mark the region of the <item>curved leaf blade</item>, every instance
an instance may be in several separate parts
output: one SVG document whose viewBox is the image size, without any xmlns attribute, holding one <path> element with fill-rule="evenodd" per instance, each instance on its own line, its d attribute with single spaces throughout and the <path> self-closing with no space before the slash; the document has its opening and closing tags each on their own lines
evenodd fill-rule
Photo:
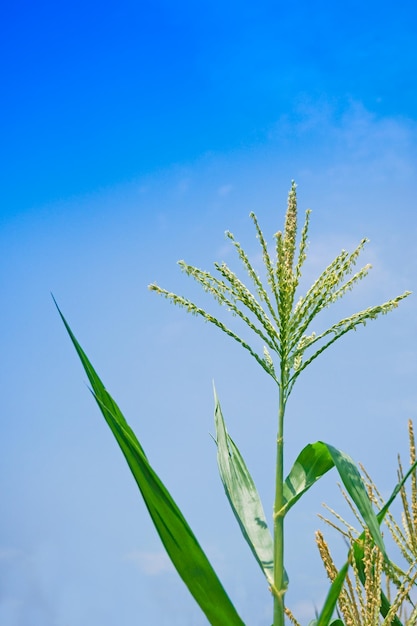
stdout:
<svg viewBox="0 0 417 626">
<path fill-rule="evenodd" d="M 308 445 L 301 451 L 284 483 L 284 494 L 285 502 L 284 509 L 285 515 L 290 509 L 308 489 L 328 471 L 333 467 L 336 468 L 345 487 L 363 518 L 376 544 L 380 549 L 386 560 L 388 560 L 378 521 L 359 471 L 356 465 L 349 455 L 326 443 L 319 441 Z"/>
<path fill-rule="evenodd" d="M 268 528 L 264 511 L 257 489 L 244 461 L 236 445 L 228 434 L 217 395 L 214 388 L 215 404 L 215 418 L 217 453 L 217 458 L 220 476 L 228 499 L 234 514 L 239 524 L 242 533 L 269 583 L 273 585 L 273 539 Z"/>
<path fill-rule="evenodd" d="M 366 577 L 364 563 L 364 542 L 363 544 L 364 533 L 362 533 L 360 537 L 354 542 L 353 546 L 352 555 L 355 560 L 357 570 L 361 583 L 365 586 Z M 381 615 L 385 618 L 390 610 L 391 605 L 389 600 L 382 589 L 380 589 L 380 595 L 381 599 L 380 610 Z M 403 626 L 397 615 L 393 615 L 391 622 L 391 626 Z"/>
<path fill-rule="evenodd" d="M 298 456 L 284 484 L 285 514 L 289 510 L 308 489 L 327 472 L 334 467 L 334 462 L 325 443 L 318 441 L 304 447 Z"/>
<path fill-rule="evenodd" d="M 375 543 L 378 546 L 386 561 L 389 562 L 379 525 L 379 523 L 358 468 L 350 456 L 328 444 L 326 444 L 333 461 L 343 483 L 361 515 L 368 528 Z"/>
<path fill-rule="evenodd" d="M 362 532 L 355 542 L 353 546 L 352 556 L 355 560 L 358 573 L 363 585 L 365 582 L 365 575 L 363 562 L 364 556 L 364 546 L 363 541 L 366 533 Z M 408 478 L 417 466 L 417 460 L 410 468 L 402 479 L 394 488 L 390 496 L 377 515 L 378 524 L 381 524 L 390 506 L 398 494 Z M 391 607 L 391 605 L 388 599 L 381 589 L 381 616 L 386 617 Z M 397 616 L 394 614 L 392 624 L 394 626 L 404 626 Z M 319 623 L 315 620 L 311 626 L 319 626 Z M 343 567 L 348 568 L 349 564 L 348 560 Z M 328 617 L 328 611 L 324 614 L 324 618 Z M 322 612 L 322 614 L 326 607 L 326 602 Z M 320 626 L 326 626 L 323 622 Z M 331 608 L 331 601 L 329 604 L 329 608 Z M 333 622 L 329 625 L 333 626 Z"/>
<path fill-rule="evenodd" d="M 415 461 L 403 477 L 395 486 L 390 496 L 378 513 L 377 516 L 378 523 L 381 524 L 391 505 L 412 473 L 414 472 L 417 466 L 417 461 Z M 352 554 L 355 560 L 358 573 L 362 583 L 365 584 L 366 577 L 363 563 L 364 555 L 364 546 L 363 542 L 365 535 L 363 531 L 354 543 Z M 381 589 L 381 602 L 380 613 L 385 619 L 391 607 L 390 601 Z M 392 626 L 404 626 L 396 614 L 394 615 L 392 622 Z"/>
<path fill-rule="evenodd" d="M 75 337 L 57 305 L 59 313 L 91 384 L 94 397 L 126 460 L 142 495 L 151 518 L 166 550 L 175 568 L 211 624 L 218 626 L 229 624 L 233 626 L 244 626 L 244 622 L 240 618 L 206 556 L 177 505 L 149 463 L 141 445 L 116 404 L 107 391 Z"/>
</svg>

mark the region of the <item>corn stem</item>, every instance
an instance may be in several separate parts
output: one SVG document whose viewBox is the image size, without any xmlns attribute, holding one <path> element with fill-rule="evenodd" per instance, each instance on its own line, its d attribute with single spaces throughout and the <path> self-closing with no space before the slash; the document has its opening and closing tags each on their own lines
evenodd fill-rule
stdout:
<svg viewBox="0 0 417 626">
<path fill-rule="evenodd" d="M 277 440 L 275 497 L 273 514 L 274 524 L 274 587 L 273 591 L 274 599 L 274 617 L 273 626 L 284 626 L 285 620 L 285 609 L 284 598 L 286 590 L 286 584 L 284 562 L 284 496 L 283 492 L 284 478 L 284 426 L 285 404 L 285 379 L 285 372 L 282 370 L 279 394 L 278 429 Z"/>
</svg>

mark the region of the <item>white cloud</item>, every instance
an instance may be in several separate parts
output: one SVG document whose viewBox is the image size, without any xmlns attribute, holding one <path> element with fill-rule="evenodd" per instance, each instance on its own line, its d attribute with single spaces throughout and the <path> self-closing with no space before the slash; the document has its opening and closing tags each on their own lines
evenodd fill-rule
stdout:
<svg viewBox="0 0 417 626">
<path fill-rule="evenodd" d="M 382 181 L 398 178 L 403 180 L 412 177 L 416 172 L 415 143 L 417 132 L 417 124 L 415 120 L 391 116 L 380 116 L 369 110 L 360 102 L 333 103 L 321 98 L 321 100 L 301 102 L 291 113 L 281 116 L 271 130 L 268 137 L 271 144 L 291 142 L 292 152 L 295 145 L 299 145 L 305 155 L 311 155 L 312 149 L 317 159 L 312 162 L 311 168 L 324 168 L 332 179 L 343 179 L 349 172 L 362 170 L 367 176 Z"/>
</svg>

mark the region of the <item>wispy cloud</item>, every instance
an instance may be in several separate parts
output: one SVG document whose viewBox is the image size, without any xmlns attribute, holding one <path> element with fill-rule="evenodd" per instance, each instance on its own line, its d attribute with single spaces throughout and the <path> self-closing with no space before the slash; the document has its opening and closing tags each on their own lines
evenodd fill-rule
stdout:
<svg viewBox="0 0 417 626">
<path fill-rule="evenodd" d="M 317 100 L 307 99 L 302 101 L 289 113 L 281 116 L 270 130 L 268 138 L 271 144 L 291 142 L 292 150 L 298 141 L 303 147 L 304 153 L 310 153 L 312 147 L 320 157 L 320 167 L 324 167 L 334 176 L 344 176 L 348 171 L 362 169 L 369 176 L 370 172 L 374 177 L 383 180 L 387 175 L 391 179 L 399 177 L 404 179 L 416 173 L 415 142 L 417 135 L 417 124 L 414 120 L 397 116 L 384 116 L 368 109 L 362 102 L 349 100 L 335 102 L 322 98 Z M 325 165 L 322 158 L 326 159 Z"/>
</svg>

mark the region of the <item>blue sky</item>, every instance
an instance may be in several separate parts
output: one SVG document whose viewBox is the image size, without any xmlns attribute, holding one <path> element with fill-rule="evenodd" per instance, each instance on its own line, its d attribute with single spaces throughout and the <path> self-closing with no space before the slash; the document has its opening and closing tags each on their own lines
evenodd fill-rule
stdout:
<svg viewBox="0 0 417 626">
<path fill-rule="evenodd" d="M 147 291 L 152 281 L 204 303 L 208 302 L 175 265 L 178 258 L 208 269 L 216 259 L 238 267 L 223 234 L 229 228 L 255 260 L 259 253 L 249 214 L 254 209 L 268 240 L 282 226 L 291 179 L 297 180 L 300 213 L 313 209 L 305 282 L 311 282 L 342 248 L 353 249 L 364 235 L 371 239 L 362 259 L 374 266 L 369 278 L 324 318 L 332 321 L 416 287 L 417 175 L 416 17 L 415 3 L 306 3 L 130 2 L 14 3 L 7 7 L 1 26 L 2 80 L 0 238 L 1 242 L 2 412 L 0 424 L 0 482 L 3 506 L 0 518 L 0 622 L 6 626 L 107 626 L 134 623 L 191 626 L 205 623 L 189 594 L 171 571 L 125 464 L 93 403 L 80 368 L 49 297 L 52 290 L 78 338 L 139 437 L 154 465 L 182 508 L 248 626 L 269 626 L 272 617 L 267 589 L 229 511 L 217 473 L 212 433 L 212 382 L 214 378 L 229 429 L 244 454 L 269 513 L 272 506 L 276 393 L 257 365 L 227 338 Z M 397 451 L 406 458 L 406 422 L 417 415 L 416 306 L 413 295 L 397 311 L 344 339 L 301 376 L 288 407 L 287 467 L 306 443 L 321 439 L 340 447 L 369 468 L 384 493 L 394 485 Z M 291 581 L 288 603 L 306 625 L 325 596 L 326 583 L 312 540 L 322 500 L 344 509 L 331 474 L 294 508 L 288 528 L 287 567 Z M 344 548 L 333 537 L 335 553 L 342 563 Z"/>
</svg>

